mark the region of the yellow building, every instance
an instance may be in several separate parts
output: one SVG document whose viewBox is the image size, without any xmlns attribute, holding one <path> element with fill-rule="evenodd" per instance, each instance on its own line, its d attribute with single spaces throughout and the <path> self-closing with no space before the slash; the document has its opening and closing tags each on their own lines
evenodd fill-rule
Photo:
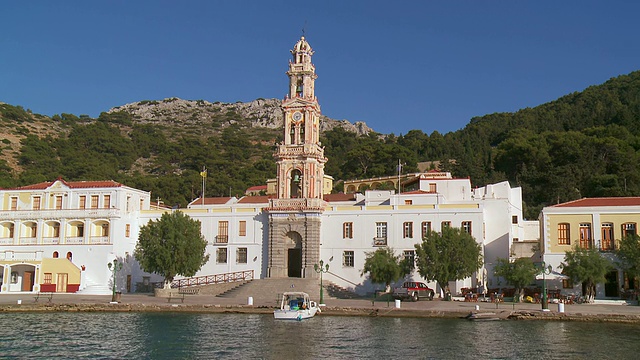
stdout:
<svg viewBox="0 0 640 360">
<path fill-rule="evenodd" d="M 542 252 L 544 262 L 560 272 L 559 265 L 563 263 L 566 252 L 577 248 L 595 248 L 615 265 L 615 251 L 618 247 L 620 239 L 627 235 L 637 235 L 637 229 L 640 218 L 640 197 L 622 197 L 618 198 L 586 198 L 543 208 L 540 218 Z M 637 289 L 637 284 L 630 280 L 622 270 L 616 269 L 607 274 L 607 282 L 596 286 L 596 298 L 618 298 L 628 291 Z M 580 284 L 573 284 L 565 279 L 560 286 L 563 293 L 581 295 Z"/>
</svg>

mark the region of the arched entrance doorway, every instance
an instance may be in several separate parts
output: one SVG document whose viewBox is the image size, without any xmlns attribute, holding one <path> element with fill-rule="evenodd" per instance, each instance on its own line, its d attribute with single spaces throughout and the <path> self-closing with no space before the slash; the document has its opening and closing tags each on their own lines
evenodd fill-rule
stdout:
<svg viewBox="0 0 640 360">
<path fill-rule="evenodd" d="M 294 277 L 298 278 L 302 277 L 302 238 L 300 234 L 294 231 L 287 232 L 285 244 L 287 251 L 287 271 L 288 277 Z"/>
</svg>

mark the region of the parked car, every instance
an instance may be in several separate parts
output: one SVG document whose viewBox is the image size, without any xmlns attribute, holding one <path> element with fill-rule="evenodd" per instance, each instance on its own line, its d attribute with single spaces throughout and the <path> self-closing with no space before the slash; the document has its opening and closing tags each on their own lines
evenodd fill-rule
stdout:
<svg viewBox="0 0 640 360">
<path fill-rule="evenodd" d="M 412 301 L 417 301 L 421 298 L 426 298 L 432 301 L 435 294 L 435 291 L 422 282 L 406 282 L 400 287 L 394 289 L 393 294 L 393 298 L 403 300 L 409 299 Z"/>
</svg>

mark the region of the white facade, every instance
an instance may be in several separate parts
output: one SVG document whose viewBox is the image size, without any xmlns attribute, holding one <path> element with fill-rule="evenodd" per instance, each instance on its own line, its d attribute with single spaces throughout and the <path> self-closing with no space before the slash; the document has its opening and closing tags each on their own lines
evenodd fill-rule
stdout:
<svg viewBox="0 0 640 360">
<path fill-rule="evenodd" d="M 57 272 L 42 267 L 43 259 L 67 258 L 72 268 L 63 269 L 73 279 L 74 267 L 80 275 L 80 281 L 70 281 L 68 291 L 86 291 L 90 293 L 111 293 L 112 274 L 107 265 L 115 259 L 124 263 L 124 271 L 119 272 L 122 277 L 119 291 L 124 287 L 132 287 L 132 278 L 127 285 L 126 275 L 135 265 L 132 257 L 140 226 L 140 211 L 150 206 L 150 196 L 148 192 L 134 189 L 112 181 L 67 182 L 59 180 L 17 188 L 0 190 L 0 263 L 3 267 L 3 282 L 1 291 L 40 291 L 41 286 L 50 280 L 45 279 L 45 274 Z M 25 286 L 14 283 L 11 269 L 23 263 L 28 264 L 27 272 L 33 272 L 30 285 Z M 18 272 L 18 277 L 25 276 L 24 271 Z M 55 284 L 55 277 L 51 282 Z"/>
</svg>

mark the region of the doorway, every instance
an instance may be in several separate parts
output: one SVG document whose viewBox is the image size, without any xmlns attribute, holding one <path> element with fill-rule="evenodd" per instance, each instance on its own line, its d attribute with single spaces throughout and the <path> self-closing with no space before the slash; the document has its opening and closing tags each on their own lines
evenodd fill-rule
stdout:
<svg viewBox="0 0 640 360">
<path fill-rule="evenodd" d="M 302 278 L 302 252 L 300 248 L 292 248 L 288 250 L 288 276 L 291 277 Z"/>
<path fill-rule="evenodd" d="M 619 288 L 618 275 L 617 269 L 613 271 L 611 271 L 606 274 L 605 291 L 605 297 L 618 297 L 620 296 L 619 292 L 620 286 Z"/>
<path fill-rule="evenodd" d="M 32 291 L 34 283 L 34 278 L 35 272 L 33 271 L 26 271 L 23 273 L 22 286 L 21 291 Z"/>
<path fill-rule="evenodd" d="M 68 274 L 66 273 L 59 273 L 57 275 L 56 292 L 67 292 Z"/>
</svg>

